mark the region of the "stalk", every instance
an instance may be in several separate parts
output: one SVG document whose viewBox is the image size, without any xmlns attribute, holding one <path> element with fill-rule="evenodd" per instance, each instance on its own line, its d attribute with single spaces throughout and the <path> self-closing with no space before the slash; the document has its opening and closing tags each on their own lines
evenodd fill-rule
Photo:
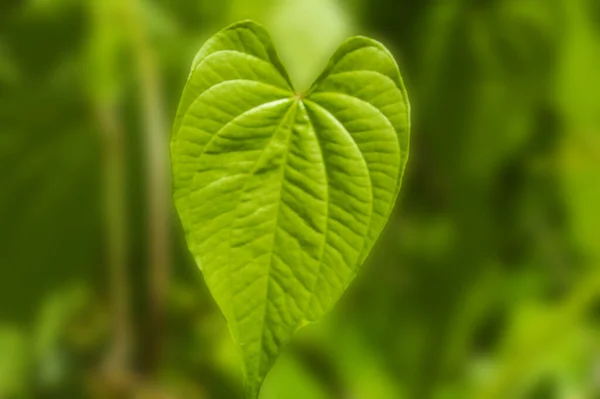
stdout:
<svg viewBox="0 0 600 399">
<path fill-rule="evenodd" d="M 168 171 L 168 131 L 164 112 L 163 97 L 160 85 L 160 79 L 155 57 L 149 42 L 148 33 L 141 18 L 141 4 L 139 0 L 122 1 L 125 24 L 139 78 L 139 91 L 144 128 L 143 133 L 146 164 L 145 170 L 146 174 L 148 210 L 147 214 L 149 231 L 148 241 L 149 277 L 149 293 L 148 297 L 149 313 L 147 330 L 148 338 L 145 346 L 146 366 L 151 374 L 155 373 L 159 367 L 164 349 L 164 342 L 166 301 L 170 278 L 170 207 L 169 203 L 170 183 Z"/>
</svg>

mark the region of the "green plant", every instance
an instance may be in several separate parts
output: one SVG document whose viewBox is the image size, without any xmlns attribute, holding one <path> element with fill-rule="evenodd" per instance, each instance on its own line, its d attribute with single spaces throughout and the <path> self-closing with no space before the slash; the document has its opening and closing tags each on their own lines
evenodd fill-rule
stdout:
<svg viewBox="0 0 600 399">
<path fill-rule="evenodd" d="M 204 275 L 208 286 L 227 319 L 232 335 L 242 352 L 247 399 L 257 398 L 263 380 L 282 347 L 301 326 L 317 321 L 332 308 L 354 277 L 385 225 L 398 194 L 408 153 L 409 133 L 409 104 L 397 65 L 388 50 L 378 42 L 364 37 L 351 38 L 341 45 L 322 74 L 306 93 L 296 93 L 265 29 L 250 20 L 232 25 L 213 36 L 197 54 L 179 106 L 171 143 L 175 201 L 186 235 L 188 245 Z"/>
</svg>

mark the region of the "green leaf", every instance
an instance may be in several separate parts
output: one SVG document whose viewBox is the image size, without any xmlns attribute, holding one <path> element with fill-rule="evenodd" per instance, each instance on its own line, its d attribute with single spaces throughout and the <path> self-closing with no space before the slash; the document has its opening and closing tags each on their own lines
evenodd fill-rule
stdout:
<svg viewBox="0 0 600 399">
<path fill-rule="evenodd" d="M 364 37 L 351 38 L 341 45 L 322 74 L 307 93 L 296 93 L 265 29 L 251 20 L 229 26 L 211 38 L 197 54 L 180 102 L 171 143 L 175 201 L 186 235 L 188 245 L 229 325 L 233 337 L 242 352 L 247 398 L 256 399 L 262 382 L 281 349 L 301 326 L 318 320 L 333 307 L 352 280 L 384 227 L 396 200 L 408 154 L 409 128 L 409 104 L 397 65 L 388 50 L 378 42 Z"/>
</svg>

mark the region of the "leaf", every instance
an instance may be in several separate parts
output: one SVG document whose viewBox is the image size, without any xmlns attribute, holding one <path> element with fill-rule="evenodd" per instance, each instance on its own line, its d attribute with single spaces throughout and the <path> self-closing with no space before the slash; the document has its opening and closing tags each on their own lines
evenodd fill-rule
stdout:
<svg viewBox="0 0 600 399">
<path fill-rule="evenodd" d="M 341 45 L 322 74 L 307 93 L 296 93 L 265 29 L 251 20 L 234 24 L 213 36 L 202 48 L 196 57 L 178 109 L 171 144 L 175 203 L 185 231 L 188 245 L 229 325 L 233 337 L 242 352 L 247 398 L 257 398 L 263 380 L 281 349 L 301 326 L 318 320 L 335 304 L 354 277 L 386 223 L 397 196 L 408 154 L 409 124 L 409 104 L 397 65 L 388 50 L 378 42 L 364 37 L 351 38 Z"/>
</svg>

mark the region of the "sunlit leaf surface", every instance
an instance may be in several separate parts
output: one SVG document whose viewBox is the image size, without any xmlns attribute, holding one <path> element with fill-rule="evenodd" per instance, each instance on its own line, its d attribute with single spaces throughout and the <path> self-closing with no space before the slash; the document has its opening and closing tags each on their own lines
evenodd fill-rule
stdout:
<svg viewBox="0 0 600 399">
<path fill-rule="evenodd" d="M 319 320 L 334 305 L 354 277 L 385 225 L 398 193 L 408 151 L 409 105 L 398 69 L 391 55 L 381 44 L 364 37 L 352 37 L 337 50 L 326 69 L 307 93 L 296 93 L 264 29 L 252 21 L 229 26 L 209 40 L 197 55 L 181 100 L 171 144 L 176 204 L 187 236 L 188 246 L 195 257 L 243 355 L 248 398 L 256 397 L 263 379 L 283 346 L 300 326 Z"/>
</svg>

